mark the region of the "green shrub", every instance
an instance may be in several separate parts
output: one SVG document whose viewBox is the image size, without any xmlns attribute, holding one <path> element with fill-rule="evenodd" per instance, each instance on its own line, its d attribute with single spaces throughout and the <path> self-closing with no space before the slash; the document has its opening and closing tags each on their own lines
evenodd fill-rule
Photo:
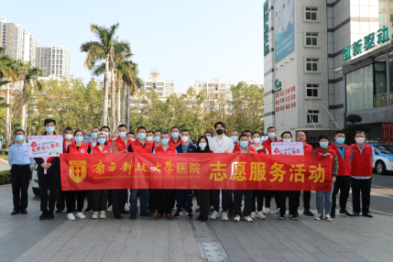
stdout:
<svg viewBox="0 0 393 262">
<path fill-rule="evenodd" d="M 11 183 L 11 175 L 10 170 L 6 170 L 8 171 L 0 171 L 0 185 L 9 184 Z"/>
</svg>

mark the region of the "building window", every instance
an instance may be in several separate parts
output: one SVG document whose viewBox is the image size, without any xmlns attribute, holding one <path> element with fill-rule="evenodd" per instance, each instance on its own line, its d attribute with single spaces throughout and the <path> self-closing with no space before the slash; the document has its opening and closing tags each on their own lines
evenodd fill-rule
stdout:
<svg viewBox="0 0 393 262">
<path fill-rule="evenodd" d="M 307 84 L 306 87 L 306 97 L 311 98 L 318 98 L 319 96 L 319 84 Z"/>
<path fill-rule="evenodd" d="M 393 23 L 393 14 L 390 14 L 390 22 Z"/>
<path fill-rule="evenodd" d="M 318 38 L 319 34 L 317 33 L 306 33 L 306 46 L 318 46 Z"/>
<path fill-rule="evenodd" d="M 380 23 L 384 23 L 385 21 L 385 13 L 379 13 L 379 21 Z"/>
<path fill-rule="evenodd" d="M 319 70 L 319 59 L 317 58 L 307 58 L 306 61 L 306 72 L 318 72 Z"/>
<path fill-rule="evenodd" d="M 308 21 L 318 21 L 318 8 L 316 7 L 306 7 L 305 10 L 305 20 Z"/>
<path fill-rule="evenodd" d="M 309 110 L 307 116 L 307 123 L 311 124 L 314 123 L 314 124 L 319 123 L 319 111 L 315 111 Z"/>
</svg>

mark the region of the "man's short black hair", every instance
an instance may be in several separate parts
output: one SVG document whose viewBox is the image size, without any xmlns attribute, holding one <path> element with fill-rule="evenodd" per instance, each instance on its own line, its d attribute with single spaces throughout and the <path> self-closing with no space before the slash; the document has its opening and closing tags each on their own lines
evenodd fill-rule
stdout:
<svg viewBox="0 0 393 262">
<path fill-rule="evenodd" d="M 179 131 L 179 128 L 175 126 L 174 126 L 170 129 L 171 133 L 173 129 L 178 129 Z"/>
<path fill-rule="evenodd" d="M 118 127 L 118 129 L 122 127 L 126 128 L 127 130 L 127 126 L 124 124 L 120 124 Z"/>
<path fill-rule="evenodd" d="M 100 131 L 98 127 L 94 127 L 90 130 L 93 131 L 94 129 L 98 129 L 96 130 Z"/>
<path fill-rule="evenodd" d="M 242 137 L 246 137 L 248 141 L 248 136 L 244 134 L 241 134 L 239 137 L 239 142 Z"/>
<path fill-rule="evenodd" d="M 244 129 L 243 134 L 248 133 L 253 133 L 249 130 L 245 130 Z"/>
<path fill-rule="evenodd" d="M 231 134 L 233 132 L 239 133 L 238 132 L 237 130 L 233 130 L 229 133 Z"/>
<path fill-rule="evenodd" d="M 130 134 L 134 135 L 134 133 L 132 132 L 128 132 L 127 135 Z"/>
<path fill-rule="evenodd" d="M 292 139 L 292 133 L 289 131 L 284 131 L 281 135 L 282 139 L 283 138 L 284 134 L 289 134 Z"/>
<path fill-rule="evenodd" d="M 189 136 L 191 134 L 189 130 L 187 129 L 183 129 L 180 133 L 184 132 L 188 132 Z"/>
<path fill-rule="evenodd" d="M 83 137 L 83 131 L 81 130 L 77 130 L 74 132 L 74 136 L 75 136 L 77 132 L 81 132 Z"/>
<path fill-rule="evenodd" d="M 160 136 L 163 135 L 168 135 L 168 136 L 170 135 L 166 132 L 162 132 L 160 135 Z"/>
<path fill-rule="evenodd" d="M 261 133 L 257 131 L 256 131 L 252 133 L 252 137 L 254 134 L 260 134 L 258 135 L 262 137 Z"/>
<path fill-rule="evenodd" d="M 335 136 L 336 135 L 341 133 L 344 134 L 346 133 L 342 130 L 339 130 L 335 132 Z"/>
<path fill-rule="evenodd" d="M 224 123 L 219 121 L 220 122 L 215 123 L 214 128 L 215 130 L 218 124 L 219 126 L 219 124 L 222 125 L 223 128 L 225 129 L 226 128 Z"/>
<path fill-rule="evenodd" d="M 55 127 L 56 125 L 56 121 L 52 119 L 45 119 L 44 122 L 44 126 L 45 126 L 50 123 L 54 123 Z"/>
<path fill-rule="evenodd" d="M 67 132 L 65 131 L 69 131 L 73 132 L 73 131 L 72 127 L 68 126 L 64 129 L 63 133 Z"/>
<path fill-rule="evenodd" d="M 136 132 L 139 133 L 137 132 L 141 129 L 144 129 L 147 133 L 147 129 L 145 127 L 141 126 L 137 128 Z"/>
<path fill-rule="evenodd" d="M 275 130 L 276 132 L 276 130 L 275 126 L 269 126 L 267 129 L 268 132 L 270 130 L 268 129 L 274 128 Z"/>
<path fill-rule="evenodd" d="M 318 139 L 318 141 L 322 140 L 323 139 L 328 139 L 326 140 L 330 141 L 329 137 L 327 135 L 323 134 L 321 134 Z"/>
<path fill-rule="evenodd" d="M 25 131 L 22 129 L 18 129 L 13 133 L 15 134 L 20 131 L 24 132 L 22 133 L 25 134 Z"/>
<path fill-rule="evenodd" d="M 205 134 L 207 133 L 210 134 L 212 137 L 213 135 L 211 132 L 207 131 L 205 132 L 203 133 Z"/>
<path fill-rule="evenodd" d="M 110 131 L 111 131 L 109 126 L 102 126 L 100 130 L 101 131 L 105 128 L 106 128 Z"/>
<path fill-rule="evenodd" d="M 159 130 L 155 130 L 157 131 L 154 131 L 154 133 L 159 132 L 160 134 L 163 133 Z"/>
<path fill-rule="evenodd" d="M 146 135 L 147 134 L 151 133 L 154 134 L 153 131 L 147 131 Z"/>
</svg>

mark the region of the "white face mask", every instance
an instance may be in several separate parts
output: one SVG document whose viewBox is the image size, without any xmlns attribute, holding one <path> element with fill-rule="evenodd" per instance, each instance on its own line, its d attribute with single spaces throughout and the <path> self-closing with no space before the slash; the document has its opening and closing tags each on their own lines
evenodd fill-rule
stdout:
<svg viewBox="0 0 393 262">
<path fill-rule="evenodd" d="M 355 139 L 356 141 L 356 143 L 361 144 L 362 144 L 366 141 L 365 140 L 363 137 L 359 137 Z"/>
<path fill-rule="evenodd" d="M 66 134 L 65 137 L 68 141 L 69 140 L 73 138 L 73 135 L 71 134 Z"/>
<path fill-rule="evenodd" d="M 181 137 L 182 141 L 187 142 L 189 141 L 189 138 L 187 136 L 183 136 Z"/>
<path fill-rule="evenodd" d="M 254 138 L 253 141 L 253 143 L 260 143 L 261 139 L 259 138 Z"/>
<path fill-rule="evenodd" d="M 146 137 L 146 140 L 150 142 L 153 141 L 153 137 L 149 136 L 150 137 Z"/>
</svg>

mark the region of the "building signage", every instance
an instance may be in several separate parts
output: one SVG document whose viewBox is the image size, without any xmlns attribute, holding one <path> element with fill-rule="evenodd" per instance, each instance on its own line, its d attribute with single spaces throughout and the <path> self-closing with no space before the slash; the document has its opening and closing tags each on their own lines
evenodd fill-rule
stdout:
<svg viewBox="0 0 393 262">
<path fill-rule="evenodd" d="M 281 91 L 281 83 L 277 78 L 275 81 L 275 92 L 277 92 Z"/>
<path fill-rule="evenodd" d="M 294 0 L 274 0 L 274 27 L 275 49 L 274 47 L 275 55 L 275 64 L 289 54 L 294 51 Z"/>
<path fill-rule="evenodd" d="M 269 33 L 268 35 L 269 29 L 268 23 L 269 17 L 269 0 L 266 0 L 264 4 L 264 56 L 266 56 L 269 52 Z"/>
<path fill-rule="evenodd" d="M 345 61 L 362 53 L 363 50 L 366 51 L 376 46 L 376 44 L 382 44 L 386 42 L 390 39 L 390 28 L 385 26 L 384 26 L 378 30 L 377 33 L 374 32 L 370 34 L 365 36 L 364 39 L 360 39 L 356 41 L 351 45 L 351 44 L 344 48 L 342 52 L 342 59 Z M 376 39 L 378 41 L 375 43 Z"/>
<path fill-rule="evenodd" d="M 389 141 L 389 123 L 387 122 L 383 122 L 382 125 L 382 141 L 387 142 L 385 141 Z"/>
<path fill-rule="evenodd" d="M 296 86 L 293 86 L 283 91 L 277 92 L 276 91 L 275 98 L 275 113 L 287 110 L 292 108 L 296 108 Z"/>
</svg>

